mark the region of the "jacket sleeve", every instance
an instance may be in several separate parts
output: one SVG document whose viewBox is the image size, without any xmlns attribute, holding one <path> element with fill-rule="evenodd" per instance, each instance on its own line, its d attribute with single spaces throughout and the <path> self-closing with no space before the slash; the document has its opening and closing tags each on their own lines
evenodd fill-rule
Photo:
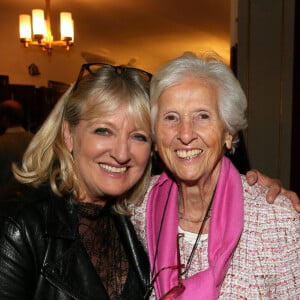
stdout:
<svg viewBox="0 0 300 300">
<path fill-rule="evenodd" d="M 239 265 L 246 275 L 245 290 L 245 298 L 253 298 L 257 299 L 262 297 L 261 294 L 269 299 L 299 299 L 300 293 L 300 215 L 293 209 L 289 199 L 281 195 L 276 198 L 274 204 L 270 205 L 265 200 L 267 189 L 258 184 L 250 187 L 245 183 L 244 201 L 245 207 L 245 222 L 243 235 L 240 244 L 240 248 L 236 255 L 242 257 L 242 253 L 246 253 L 249 255 L 243 255 L 244 259 L 239 261 Z"/>
<path fill-rule="evenodd" d="M 33 298 L 32 292 L 35 280 L 35 260 L 28 242 L 28 237 L 23 227 L 12 219 L 8 217 L 2 217 L 1 221 L 0 242 L 0 299 L 11 299 L 9 300 L 20 299 L 24 300 Z"/>
</svg>

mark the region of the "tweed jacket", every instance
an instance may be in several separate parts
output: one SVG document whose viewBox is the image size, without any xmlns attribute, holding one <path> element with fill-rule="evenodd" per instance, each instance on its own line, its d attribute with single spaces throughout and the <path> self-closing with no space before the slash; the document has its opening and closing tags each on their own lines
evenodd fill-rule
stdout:
<svg viewBox="0 0 300 300">
<path fill-rule="evenodd" d="M 4 203 L 0 209 L 0 299 L 4 299 L 67 300 L 73 299 L 84 300 L 104 300 L 109 298 L 103 285 L 91 262 L 89 257 L 80 240 L 78 229 L 78 224 L 76 208 L 70 199 L 56 197 L 48 188 L 28 192 L 27 196 L 31 201 L 26 200 L 22 203 Z M 149 268 L 147 256 L 136 236 L 132 225 L 126 216 L 115 215 L 115 223 L 125 250 L 128 256 L 131 271 L 124 288 L 121 299 L 142 299 L 148 282 Z"/>
<path fill-rule="evenodd" d="M 259 184 L 250 187 L 246 181 L 245 176 L 241 175 L 244 198 L 244 228 L 221 288 L 219 299 L 226 300 L 240 299 L 263 300 L 277 299 L 294 300 L 300 300 L 300 216 L 293 208 L 289 199 L 281 195 L 276 198 L 274 204 L 267 203 L 266 198 L 267 189 Z M 200 239 L 187 276 L 189 277 L 209 267 L 208 252 L 208 234 L 203 234 Z M 144 241 L 144 246 L 147 247 L 146 241 L 147 223 L 145 214 L 149 192 L 158 179 L 157 175 L 152 181 L 144 201 L 141 206 L 133 208 L 132 222 L 140 239 Z M 184 237 L 180 241 L 181 262 L 186 265 L 194 245 L 197 234 L 185 231 L 180 227 L 178 227 L 179 232 L 183 233 Z M 186 300 L 199 299 L 199 295 L 195 294 L 194 298 Z"/>
</svg>

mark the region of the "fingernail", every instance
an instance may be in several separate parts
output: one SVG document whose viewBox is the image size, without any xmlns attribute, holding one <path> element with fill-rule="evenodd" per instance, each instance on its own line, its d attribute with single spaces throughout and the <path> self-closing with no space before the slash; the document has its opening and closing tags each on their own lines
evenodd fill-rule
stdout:
<svg viewBox="0 0 300 300">
<path fill-rule="evenodd" d="M 253 176 L 249 176 L 248 179 L 248 180 L 253 181 L 254 181 L 254 177 Z"/>
</svg>

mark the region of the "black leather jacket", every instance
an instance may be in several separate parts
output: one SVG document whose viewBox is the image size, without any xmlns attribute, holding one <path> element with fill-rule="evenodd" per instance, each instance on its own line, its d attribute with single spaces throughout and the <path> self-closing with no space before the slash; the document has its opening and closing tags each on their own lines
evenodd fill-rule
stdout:
<svg viewBox="0 0 300 300">
<path fill-rule="evenodd" d="M 0 300 L 8 299 L 65 300 L 69 299 L 90 300 L 109 299 L 105 290 L 79 238 L 77 216 L 76 209 L 71 200 L 54 196 L 55 195 L 48 188 L 29 193 L 26 197 L 31 202 L 15 203 L 9 203 L 0 209 Z M 148 282 L 150 273 L 147 256 L 136 236 L 132 225 L 126 217 L 117 215 L 115 220 L 122 242 L 129 259 L 131 272 L 125 286 L 121 299 L 142 299 Z"/>
</svg>

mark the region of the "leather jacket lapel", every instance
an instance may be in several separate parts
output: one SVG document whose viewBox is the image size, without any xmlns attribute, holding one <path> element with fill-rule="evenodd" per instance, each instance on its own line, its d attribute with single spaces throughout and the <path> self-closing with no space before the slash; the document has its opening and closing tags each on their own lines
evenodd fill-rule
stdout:
<svg viewBox="0 0 300 300">
<path fill-rule="evenodd" d="M 58 197 L 52 196 L 49 207 L 46 223 L 46 233 L 48 237 L 48 243 L 43 265 L 42 272 L 47 280 L 53 285 L 57 287 L 75 299 L 82 300 L 108 300 L 109 298 L 103 285 L 91 262 L 89 257 L 80 240 L 78 229 L 78 221 L 76 209 L 71 199 L 67 198 L 63 199 Z"/>
<path fill-rule="evenodd" d="M 54 255 L 51 253 L 51 242 L 49 245 L 49 252 L 47 251 L 46 263 L 43 265 L 42 271 L 46 279 L 65 293 L 76 299 L 85 300 L 97 300 L 102 299 L 104 300 L 109 299 L 108 295 L 90 261 L 87 253 L 79 241 L 74 241 L 71 246 L 61 257 L 57 257 L 55 261 L 50 262 L 49 256 Z"/>
<path fill-rule="evenodd" d="M 86 251 L 80 241 L 80 237 L 78 231 L 78 219 L 76 209 L 71 199 L 52 196 L 49 207 L 46 223 L 46 233 L 49 240 L 42 270 L 45 277 L 52 285 L 56 286 L 72 297 L 79 300 L 108 300 L 109 298 L 105 289 L 99 277 L 94 268 Z M 149 283 L 150 271 L 148 258 L 141 243 L 138 239 L 132 224 L 127 217 L 119 215 L 114 215 L 115 224 L 131 265 L 141 284 L 141 286 L 144 294 Z M 57 247 L 57 239 L 59 239 L 60 250 Z"/>
<path fill-rule="evenodd" d="M 150 269 L 149 264 L 148 257 L 140 241 L 139 241 L 133 226 L 128 217 L 121 215 L 114 215 L 115 223 L 121 239 L 125 250 L 128 256 L 129 261 L 133 266 L 138 277 L 141 282 L 144 293 L 145 293 L 150 281 Z"/>
</svg>

